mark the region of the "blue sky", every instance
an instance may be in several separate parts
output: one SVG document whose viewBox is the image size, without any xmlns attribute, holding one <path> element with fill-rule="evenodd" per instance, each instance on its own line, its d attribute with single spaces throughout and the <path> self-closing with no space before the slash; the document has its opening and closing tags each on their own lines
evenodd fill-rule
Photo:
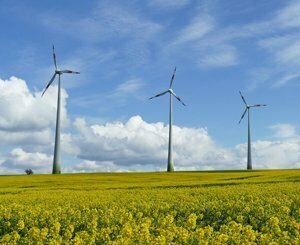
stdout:
<svg viewBox="0 0 300 245">
<path fill-rule="evenodd" d="M 300 52 L 300 1 L 254 1 L 221 0 L 199 1 L 187 0 L 103 1 L 1 1 L 0 18 L 1 35 L 0 44 L 1 63 L 0 70 L 1 87 L 0 132 L 3 139 L 0 152 L 0 173 L 20 173 L 27 164 L 42 173 L 51 169 L 53 147 L 56 99 L 55 86 L 41 101 L 40 93 L 51 77 L 54 69 L 51 46 L 55 44 L 58 67 L 81 71 L 81 75 L 64 75 L 62 81 L 64 92 L 63 165 L 65 172 L 88 171 L 153 171 L 165 169 L 166 161 L 168 106 L 168 96 L 151 101 L 147 98 L 167 89 L 174 67 L 178 66 L 173 89 L 188 106 L 184 107 L 175 101 L 174 106 L 174 123 L 178 128 L 175 145 L 175 167 L 180 170 L 233 168 L 242 169 L 245 165 L 246 121 L 237 124 L 244 109 L 238 90 L 242 91 L 249 103 L 267 103 L 267 108 L 258 108 L 252 111 L 253 164 L 257 168 L 293 168 L 300 166 L 300 146 L 298 126 L 300 122 L 299 106 Z M 125 129 L 119 132 L 120 127 Z"/>
</svg>

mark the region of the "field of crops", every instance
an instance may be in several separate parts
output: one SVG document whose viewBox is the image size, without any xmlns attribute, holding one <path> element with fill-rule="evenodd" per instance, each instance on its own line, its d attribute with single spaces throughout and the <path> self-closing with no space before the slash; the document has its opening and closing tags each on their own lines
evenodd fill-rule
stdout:
<svg viewBox="0 0 300 245">
<path fill-rule="evenodd" d="M 257 243 L 262 244 L 300 244 L 300 170 L 274 170 L 272 171 L 253 171 L 195 172 L 161 173 L 125 173 L 60 175 L 0 176 L 0 244 L 140 244 L 253 244 Z"/>
</svg>

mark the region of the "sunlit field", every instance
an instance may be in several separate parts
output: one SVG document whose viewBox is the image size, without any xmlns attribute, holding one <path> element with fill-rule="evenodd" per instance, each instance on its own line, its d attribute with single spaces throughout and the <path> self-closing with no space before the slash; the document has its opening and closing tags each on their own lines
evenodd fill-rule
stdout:
<svg viewBox="0 0 300 245">
<path fill-rule="evenodd" d="M 12 176 L 0 176 L 0 244 L 118 244 L 205 244 L 209 243 L 218 244 L 269 244 L 273 242 L 284 244 L 300 244 L 300 170 L 272 170 L 270 171 L 233 171 L 154 173 L 119 173 Z"/>
</svg>

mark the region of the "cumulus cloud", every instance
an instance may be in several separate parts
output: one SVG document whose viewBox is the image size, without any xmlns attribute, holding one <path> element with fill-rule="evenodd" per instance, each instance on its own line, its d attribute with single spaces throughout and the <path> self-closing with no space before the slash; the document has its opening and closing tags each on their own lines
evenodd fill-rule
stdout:
<svg viewBox="0 0 300 245">
<path fill-rule="evenodd" d="M 252 163 L 254 169 L 263 169 L 294 168 L 300 168 L 300 140 L 296 139 L 289 139 L 291 140 L 277 141 L 259 141 L 253 142 L 252 147 Z M 236 148 L 238 156 L 243 160 L 241 161 L 244 166 L 246 166 L 247 144 L 238 144 Z"/>
<path fill-rule="evenodd" d="M 91 161 L 111 161 L 120 166 L 130 166 L 139 164 L 144 165 L 149 165 L 153 169 L 164 166 L 166 161 L 168 146 L 168 127 L 162 123 L 147 123 L 139 116 L 133 116 L 125 123 L 120 122 L 110 123 L 103 125 L 87 125 L 84 119 L 80 118 L 76 119 L 74 125 L 78 133 L 73 140 L 80 150 L 78 157 Z M 235 160 L 233 155 L 227 150 L 217 145 L 210 137 L 206 129 L 183 128 L 174 125 L 173 128 L 174 157 L 175 165 L 181 167 L 187 167 L 191 166 L 196 169 L 202 169 L 206 166 L 212 166 L 212 168 L 228 168 Z"/>
<path fill-rule="evenodd" d="M 113 162 L 109 161 L 104 161 L 100 162 L 94 161 L 84 160 L 84 161 L 75 165 L 70 169 L 67 169 L 67 171 L 76 172 L 110 172 L 123 171 L 117 167 Z"/>
<path fill-rule="evenodd" d="M 4 146 L 7 148 L 12 147 L 12 148 L 21 146 L 27 150 L 39 150 L 51 149 L 48 147 L 52 146 L 53 138 L 53 133 L 51 129 L 55 127 L 55 123 L 57 102 L 57 86 L 51 86 L 43 97 L 41 97 L 41 91 L 34 92 L 30 91 L 25 81 L 16 77 L 12 77 L 7 80 L 0 79 L 0 138 L 1 136 L 0 146 Z M 62 126 L 67 126 L 68 124 L 66 105 L 67 94 L 65 90 L 62 89 L 61 100 L 61 112 Z"/>
<path fill-rule="evenodd" d="M 10 151 L 9 154 L 3 152 L 0 171 L 7 173 L 19 173 L 24 171 L 24 168 L 31 168 L 40 172 L 46 172 L 50 166 L 51 168 L 50 159 L 47 154 L 53 151 L 53 146 L 54 134 L 52 129 L 55 127 L 55 123 L 57 102 L 57 86 L 50 86 L 46 94 L 41 98 L 41 91 L 31 92 L 25 81 L 16 77 L 12 77 L 7 80 L 0 79 L 0 139 L 1 137 L 0 146 L 5 148 L 5 152 Z M 62 89 L 61 100 L 61 111 L 62 125 L 67 127 L 68 123 L 66 104 L 67 95 L 66 91 Z M 62 135 L 63 147 L 70 150 L 68 139 L 68 135 Z"/>
<path fill-rule="evenodd" d="M 85 160 L 84 164 L 77 166 L 84 169 L 84 165 L 90 171 L 88 166 L 93 166 L 100 171 L 136 171 L 137 169 L 141 171 L 165 171 L 168 146 L 168 126 L 161 123 L 147 123 L 139 116 L 133 116 L 126 123 L 119 122 L 109 123 L 102 125 L 97 124 L 88 126 L 84 119 L 80 118 L 76 119 L 75 126 L 78 134 L 73 140 L 74 143 L 80 150 L 78 157 Z M 219 146 L 211 137 L 206 128 L 191 128 L 179 127 L 173 124 L 174 164 L 176 170 L 199 170 L 203 169 L 207 170 L 222 169 L 245 169 L 247 158 L 247 143 L 237 145 L 233 148 L 229 149 Z M 258 141 L 253 142 L 252 147 L 252 151 L 253 165 L 254 169 L 273 168 L 298 168 L 300 161 L 300 141 L 295 133 L 295 126 L 288 124 L 277 124 L 270 127 L 274 132 L 274 136 L 280 140 Z M 110 164 L 107 168 L 107 162 Z"/>
<path fill-rule="evenodd" d="M 71 133 L 61 133 L 61 149 L 63 153 L 70 155 L 75 155 L 79 154 L 80 150 L 78 146 L 74 144 L 73 145 L 72 139 L 73 141 L 73 134 Z M 55 138 L 51 139 L 54 140 L 54 139 Z"/>
<path fill-rule="evenodd" d="M 27 152 L 25 151 L 21 148 L 14 148 L 10 153 L 6 159 L 6 160 L 2 162 L 1 167 L 6 169 L 8 173 L 13 173 L 17 172 L 20 173 L 24 172 L 25 169 L 30 168 L 38 172 L 50 172 L 50 171 L 52 167 L 52 157 L 48 156 L 47 154 L 36 152 Z"/>
<path fill-rule="evenodd" d="M 33 131 L 26 131 L 18 132 L 20 131 L 15 132 L 7 131 L 0 130 L 0 136 L 1 140 L 0 142 L 0 146 L 5 146 L 14 145 L 12 146 L 21 145 L 26 146 L 26 148 L 32 148 L 30 147 L 38 148 L 48 146 L 50 145 L 53 139 L 53 134 L 50 129 L 43 129 L 45 130 Z"/>
<path fill-rule="evenodd" d="M 57 86 L 50 87 L 42 99 L 41 92 L 31 92 L 28 87 L 25 81 L 16 77 L 11 77 L 10 79 L 4 80 L 0 79 L 0 131 L 16 131 L 20 132 L 29 131 L 39 131 L 54 126 L 55 122 L 57 94 Z M 65 108 L 67 96 L 67 93 L 62 88 L 62 109 L 61 111 L 62 125 L 67 125 L 67 112 Z"/>
<path fill-rule="evenodd" d="M 61 134 L 62 153 L 67 156 L 77 157 L 79 163 L 62 167 L 64 172 L 95 172 L 126 171 L 164 171 L 166 167 L 166 162 L 168 151 L 168 126 L 160 122 L 154 123 L 148 123 L 139 116 L 134 116 L 125 122 L 114 122 L 103 124 L 95 124 L 89 125 L 84 118 L 77 118 L 70 127 L 71 132 Z M 56 103 L 56 87 L 51 87 L 48 92 L 49 98 L 40 99 L 41 92 L 31 93 L 24 80 L 13 77 L 8 80 L 0 80 L 0 93 L 3 105 L 0 109 L 0 129 L 1 146 L 5 146 L 9 153 L 2 152 L 0 159 L 0 173 L 23 173 L 24 169 L 31 168 L 38 173 L 50 173 L 52 168 L 53 132 L 50 128 L 54 126 Z M 238 144 L 232 149 L 222 147 L 215 142 L 206 128 L 190 128 L 173 125 L 173 132 L 174 162 L 176 170 L 227 169 L 244 169 L 246 165 L 247 144 Z M 253 168 L 300 168 L 300 140 L 296 133 L 295 125 L 287 124 L 277 124 L 270 126 L 274 133 L 275 140 L 253 142 Z M 134 81 L 120 85 L 116 91 L 127 93 L 133 93 L 140 88 Z M 67 95 L 64 91 L 63 102 L 66 122 L 67 116 L 65 107 Z M 49 115 L 51 110 L 54 115 Z"/>
</svg>

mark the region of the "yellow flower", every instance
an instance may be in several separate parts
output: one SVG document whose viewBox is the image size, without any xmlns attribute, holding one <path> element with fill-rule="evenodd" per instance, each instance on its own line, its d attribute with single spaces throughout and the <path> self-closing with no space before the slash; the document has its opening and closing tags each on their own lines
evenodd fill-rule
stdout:
<svg viewBox="0 0 300 245">
<path fill-rule="evenodd" d="M 237 221 L 241 223 L 243 223 L 244 218 L 243 217 L 242 215 L 238 215 L 237 217 Z"/>
<path fill-rule="evenodd" d="M 196 237 L 200 242 L 204 237 L 205 232 L 202 228 L 198 228 L 195 233 L 196 235 Z"/>
<path fill-rule="evenodd" d="M 19 230 L 20 230 L 24 229 L 25 225 L 23 220 L 19 220 L 17 224 L 18 231 Z"/>
<path fill-rule="evenodd" d="M 193 213 L 189 215 L 187 223 L 189 228 L 194 229 L 195 229 L 197 220 L 197 215 Z"/>
</svg>

